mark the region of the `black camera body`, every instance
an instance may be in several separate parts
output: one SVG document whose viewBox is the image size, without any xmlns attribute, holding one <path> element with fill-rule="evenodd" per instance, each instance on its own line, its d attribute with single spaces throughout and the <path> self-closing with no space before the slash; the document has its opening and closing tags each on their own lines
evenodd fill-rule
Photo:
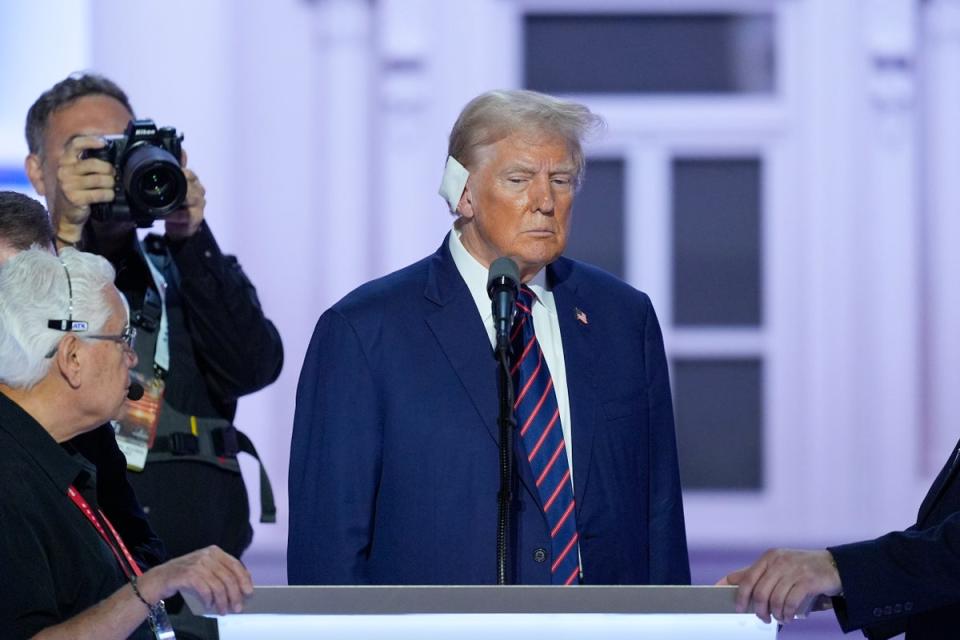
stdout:
<svg viewBox="0 0 960 640">
<path fill-rule="evenodd" d="M 124 134 L 105 136 L 106 146 L 99 149 L 90 149 L 82 152 L 82 158 L 96 158 L 111 163 L 116 170 L 115 197 L 113 202 L 91 204 L 91 218 L 100 221 L 133 221 L 139 227 L 149 227 L 157 220 L 165 217 L 183 206 L 187 191 L 187 180 L 180 165 L 182 134 L 178 136 L 174 127 L 158 128 L 152 120 L 130 120 Z"/>
</svg>

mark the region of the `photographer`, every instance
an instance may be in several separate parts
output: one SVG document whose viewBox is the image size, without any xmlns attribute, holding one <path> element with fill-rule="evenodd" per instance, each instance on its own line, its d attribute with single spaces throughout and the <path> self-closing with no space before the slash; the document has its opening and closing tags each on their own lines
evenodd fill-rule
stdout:
<svg viewBox="0 0 960 640">
<path fill-rule="evenodd" d="M 232 426 L 237 398 L 265 387 L 279 376 L 283 357 L 279 334 L 262 311 L 254 289 L 234 258 L 222 254 L 204 218 L 205 190 L 195 173 L 186 166 L 186 155 L 165 139 L 126 130 L 134 115 L 126 95 L 116 84 L 95 74 L 71 75 L 41 95 L 28 112 L 26 130 L 29 152 L 25 170 L 37 192 L 47 199 L 58 249 L 71 246 L 103 255 L 117 268 L 117 286 L 130 302 L 132 323 L 138 330 L 136 378 L 148 390 L 142 401 L 128 403 L 123 421 L 114 424 L 127 460 L 130 482 L 172 557 L 215 544 L 238 558 L 252 540 L 247 495 L 235 456 L 240 450 L 256 454 L 249 440 Z M 143 143 L 155 154 L 175 152 L 182 164 L 183 206 L 162 218 L 165 235 L 151 234 L 139 242 L 135 228 L 153 223 L 150 214 L 136 209 L 124 182 L 130 170 L 123 152 Z M 262 521 L 272 519 L 272 496 L 261 469 Z"/>
</svg>

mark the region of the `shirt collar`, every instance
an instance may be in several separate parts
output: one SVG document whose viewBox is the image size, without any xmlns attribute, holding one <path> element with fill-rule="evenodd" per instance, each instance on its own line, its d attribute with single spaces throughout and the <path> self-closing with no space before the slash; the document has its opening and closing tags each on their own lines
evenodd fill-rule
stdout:
<svg viewBox="0 0 960 640">
<path fill-rule="evenodd" d="M 492 317 L 492 309 L 489 296 L 486 290 L 489 269 L 483 266 L 465 247 L 460 239 L 461 231 L 454 226 L 450 234 L 449 248 L 456 267 L 463 278 L 485 322 Z M 555 314 L 555 307 L 552 294 L 546 285 L 546 269 L 541 269 L 527 284 L 536 297 L 535 304 L 539 303 L 550 313 Z"/>
<path fill-rule="evenodd" d="M 5 431 L 44 472 L 58 488 L 66 494 L 66 488 L 73 484 L 78 489 L 94 485 L 96 473 L 94 467 L 68 443 L 58 444 L 42 426 L 16 403 L 4 394 L 0 392 L 0 430 Z"/>
</svg>

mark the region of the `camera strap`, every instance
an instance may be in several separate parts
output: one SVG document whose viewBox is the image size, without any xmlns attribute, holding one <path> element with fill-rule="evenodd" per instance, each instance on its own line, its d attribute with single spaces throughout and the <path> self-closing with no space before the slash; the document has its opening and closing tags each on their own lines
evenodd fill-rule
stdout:
<svg viewBox="0 0 960 640">
<path fill-rule="evenodd" d="M 161 368 L 164 372 L 169 371 L 170 364 L 168 315 L 166 309 L 166 279 L 152 259 L 152 254 L 148 254 L 144 249 L 143 243 L 138 241 L 136 245 L 139 253 L 148 267 L 154 287 L 148 287 L 145 296 L 143 313 L 150 308 L 151 303 L 156 304 L 156 299 L 159 298 L 160 310 L 160 317 L 154 354 L 153 364 L 157 367 Z"/>
<path fill-rule="evenodd" d="M 133 371 L 133 376 L 144 386 L 145 394 L 140 401 L 127 401 L 128 412 L 123 421 L 113 421 L 118 443 L 127 459 L 129 470 L 142 471 L 147 463 L 148 451 L 151 464 L 177 460 L 190 460 L 208 464 L 239 474 L 238 453 L 246 453 L 258 461 L 260 475 L 261 523 L 276 523 L 276 508 L 272 487 L 261 459 L 252 441 L 224 418 L 185 415 L 171 407 L 164 398 L 164 379 L 169 369 L 169 330 L 166 300 L 167 272 L 173 280 L 173 284 L 178 285 L 179 274 L 168 250 L 161 243 L 148 246 L 137 241 L 137 249 L 149 268 L 153 286 L 146 288 L 141 308 L 132 312 L 138 324 L 147 329 L 139 334 L 136 347 L 142 363 L 147 363 L 146 356 L 153 352 L 153 378 Z"/>
</svg>

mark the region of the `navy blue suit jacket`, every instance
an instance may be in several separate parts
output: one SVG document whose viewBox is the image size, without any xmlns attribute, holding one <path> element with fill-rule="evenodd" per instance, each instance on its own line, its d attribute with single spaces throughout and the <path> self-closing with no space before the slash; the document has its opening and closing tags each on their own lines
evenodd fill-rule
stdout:
<svg viewBox="0 0 960 640">
<path fill-rule="evenodd" d="M 317 324 L 300 376 L 291 453 L 288 576 L 290 584 L 495 584 L 498 472 L 496 364 L 483 322 L 445 242 L 435 254 L 400 271 L 361 286 L 324 313 Z M 561 258 L 547 268 L 559 316 L 571 409 L 574 488 L 584 583 L 592 584 L 686 584 L 690 580 L 668 374 L 659 325 L 648 297 L 599 269 Z M 528 465 L 518 464 L 516 532 L 512 547 L 514 581 L 519 584 L 550 584 L 549 531 Z M 588 325 L 577 320 L 576 309 L 587 313 Z"/>
<path fill-rule="evenodd" d="M 906 638 L 951 639 L 958 637 L 960 622 L 960 442 L 958 448 L 940 472 L 920 507 L 916 524 L 904 531 L 892 532 L 876 539 L 829 548 L 837 564 L 844 590 L 844 596 L 833 599 L 836 615 L 844 631 L 861 629 L 869 639 L 884 639 L 906 632 Z"/>
</svg>

